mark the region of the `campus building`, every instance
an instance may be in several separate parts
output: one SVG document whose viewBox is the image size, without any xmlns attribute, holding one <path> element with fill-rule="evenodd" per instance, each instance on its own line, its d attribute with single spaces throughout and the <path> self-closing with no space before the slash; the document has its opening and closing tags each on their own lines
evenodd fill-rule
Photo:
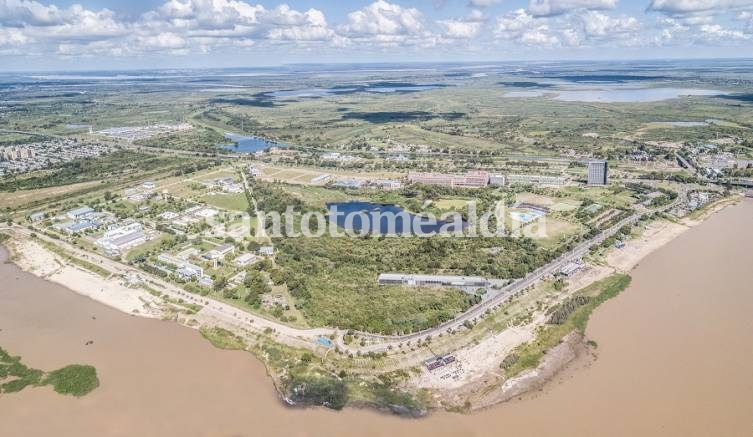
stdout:
<svg viewBox="0 0 753 437">
<path fill-rule="evenodd" d="M 507 185 L 521 184 L 543 186 L 560 187 L 566 184 L 567 178 L 562 176 L 540 175 L 511 174 L 507 176 Z"/>
<path fill-rule="evenodd" d="M 485 287 L 490 284 L 487 278 L 470 276 L 453 276 L 431 275 L 403 274 L 397 273 L 386 273 L 378 275 L 378 281 L 379 285 L 401 285 L 413 287 L 432 287 L 443 286 L 466 287 Z"/>
<path fill-rule="evenodd" d="M 170 256 L 166 254 L 160 254 L 158 257 L 158 261 L 176 268 L 175 272 L 183 279 L 186 280 L 190 279 L 194 277 L 199 278 L 204 278 L 204 270 L 199 266 L 190 263 L 184 260 Z"/>
<path fill-rule="evenodd" d="M 140 223 L 133 223 L 112 229 L 106 232 L 95 244 L 109 253 L 115 253 L 135 247 L 147 241 L 148 237 Z"/>
<path fill-rule="evenodd" d="M 602 186 L 608 184 L 608 162 L 604 160 L 592 160 L 588 162 L 588 185 L 595 186 Z"/>
<path fill-rule="evenodd" d="M 92 208 L 88 207 L 82 207 L 75 209 L 71 210 L 66 213 L 67 217 L 73 220 L 81 219 L 87 217 L 91 214 L 95 212 Z"/>
<path fill-rule="evenodd" d="M 474 171 L 462 175 L 435 173 L 410 172 L 408 176 L 408 182 L 426 185 L 434 185 L 450 187 L 481 188 L 485 187 L 489 185 L 490 177 L 489 173 L 484 171 Z"/>
</svg>

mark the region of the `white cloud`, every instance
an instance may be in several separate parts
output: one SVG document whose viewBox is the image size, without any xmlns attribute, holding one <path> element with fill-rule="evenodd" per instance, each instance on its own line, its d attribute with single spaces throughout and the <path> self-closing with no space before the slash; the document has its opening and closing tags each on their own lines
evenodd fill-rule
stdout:
<svg viewBox="0 0 753 437">
<path fill-rule="evenodd" d="M 469 6 L 473 7 L 482 8 L 488 7 L 500 3 L 501 0 L 470 0 L 469 2 Z"/>
<path fill-rule="evenodd" d="M 753 6 L 753 0 L 652 0 L 649 10 L 665 13 L 669 15 L 680 15 L 703 12 L 721 13 L 730 9 Z"/>
<path fill-rule="evenodd" d="M 9 46 L 21 46 L 30 42 L 30 39 L 24 33 L 17 29 L 11 28 L 0 28 L 0 47 Z"/>
<path fill-rule="evenodd" d="M 687 47 L 698 44 L 747 47 L 753 39 L 753 0 L 653 0 L 648 9 L 660 13 L 648 21 L 613 11 L 619 0 L 529 0 L 526 7 L 488 17 L 489 7 L 497 5 L 503 8 L 512 2 L 497 0 L 461 0 L 471 8 L 467 16 L 435 17 L 430 10 L 425 16 L 420 9 L 395 0 L 376 0 L 348 13 L 339 23 L 330 23 L 325 13 L 318 9 L 298 10 L 285 4 L 265 7 L 250 0 L 167 0 L 138 16 L 121 15 L 107 9 L 96 9 L 75 5 L 63 7 L 48 3 L 59 0 L 0 0 L 0 55 L 29 53 L 70 57 L 81 56 L 135 56 L 155 54 L 180 55 L 194 53 L 245 51 L 250 49 L 274 53 L 274 47 L 285 45 L 285 52 L 312 53 L 346 47 L 350 52 L 377 53 L 388 46 L 402 55 L 427 49 L 459 53 L 466 50 L 481 54 L 500 46 L 511 48 L 516 46 L 549 48 L 580 47 L 584 50 L 642 44 L 647 46 L 670 44 Z M 438 0 L 432 2 L 413 2 L 418 5 L 443 3 Z M 716 19 L 723 12 L 727 15 L 724 21 Z"/>
<path fill-rule="evenodd" d="M 360 10 L 348 14 L 348 22 L 343 28 L 346 33 L 360 35 L 396 35 L 417 34 L 421 33 L 424 29 L 423 15 L 417 8 L 405 8 L 396 4 L 389 3 L 383 0 L 378 0 Z"/>
<path fill-rule="evenodd" d="M 578 10 L 603 10 L 612 9 L 617 6 L 618 0 L 529 0 L 528 12 L 535 16 L 553 16 L 565 14 Z"/>
<path fill-rule="evenodd" d="M 437 22 L 444 30 L 444 35 L 449 38 L 469 39 L 478 35 L 481 29 L 482 23 L 478 22 L 468 22 L 461 20 L 441 20 Z"/>
<path fill-rule="evenodd" d="M 480 32 L 487 19 L 481 11 L 477 10 L 473 10 L 469 16 L 461 19 L 440 20 L 436 22 L 444 30 L 444 36 L 451 39 L 470 39 L 476 37 Z"/>
<path fill-rule="evenodd" d="M 731 30 L 723 28 L 721 25 L 717 24 L 711 25 L 704 25 L 700 27 L 701 34 L 704 39 L 712 41 L 722 40 L 720 41 L 741 40 L 747 40 L 751 39 L 751 36 L 739 30 Z"/>
<path fill-rule="evenodd" d="M 630 33 L 639 30 L 640 24 L 636 18 L 627 16 L 616 17 L 612 17 L 596 11 L 587 11 L 580 16 L 583 22 L 584 33 L 590 37 L 613 37 L 620 34 Z"/>
<path fill-rule="evenodd" d="M 495 36 L 501 39 L 518 41 L 526 45 L 547 46 L 554 46 L 560 43 L 559 38 L 551 32 L 550 28 L 545 19 L 535 17 L 523 9 L 519 9 L 497 18 L 496 26 L 494 32 Z"/>
</svg>

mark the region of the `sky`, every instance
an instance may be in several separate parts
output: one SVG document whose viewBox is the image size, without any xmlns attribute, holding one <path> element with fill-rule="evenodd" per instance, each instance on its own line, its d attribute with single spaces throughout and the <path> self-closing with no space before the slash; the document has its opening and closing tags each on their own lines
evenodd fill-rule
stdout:
<svg viewBox="0 0 753 437">
<path fill-rule="evenodd" d="M 137 0 L 67 1 L 0 0 L 0 71 L 248 67 L 271 66 L 293 63 L 476 62 L 527 60 L 603 60 L 753 57 L 753 0 L 329 0 L 291 0 L 287 2 L 243 0 Z"/>
</svg>

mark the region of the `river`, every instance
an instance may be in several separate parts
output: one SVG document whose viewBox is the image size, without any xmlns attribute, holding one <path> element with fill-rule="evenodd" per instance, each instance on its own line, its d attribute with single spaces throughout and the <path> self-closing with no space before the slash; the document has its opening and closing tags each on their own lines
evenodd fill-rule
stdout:
<svg viewBox="0 0 753 437">
<path fill-rule="evenodd" d="M 50 388 L 28 388 L 20 393 L 0 396 L 0 434 L 4 436 L 278 436 L 500 436 L 750 436 L 753 428 L 753 279 L 750 251 L 753 247 L 753 200 L 724 210 L 648 257 L 632 273 L 634 282 L 623 294 L 600 307 L 592 316 L 587 335 L 598 343 L 596 357 L 582 357 L 538 393 L 470 415 L 438 413 L 421 420 L 402 419 L 369 411 L 349 409 L 339 413 L 322 409 L 292 410 L 281 405 L 261 364 L 247 353 L 216 350 L 196 332 L 173 323 L 138 318 L 118 312 L 18 270 L 13 264 L 0 264 L 0 345 L 35 368 L 54 369 L 74 362 L 96 365 L 102 386 L 80 400 L 55 394 Z"/>
</svg>

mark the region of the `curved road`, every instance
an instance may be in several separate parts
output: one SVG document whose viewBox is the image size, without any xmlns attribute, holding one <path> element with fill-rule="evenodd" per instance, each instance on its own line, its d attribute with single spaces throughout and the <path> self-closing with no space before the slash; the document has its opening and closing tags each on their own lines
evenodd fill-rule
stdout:
<svg viewBox="0 0 753 437">
<path fill-rule="evenodd" d="M 318 328 L 308 329 L 292 327 L 237 308 L 209 297 L 200 296 L 190 293 L 175 285 L 123 263 L 105 257 L 73 246 L 66 242 L 37 233 L 37 237 L 61 247 L 69 253 L 87 261 L 101 266 L 113 273 L 122 275 L 135 271 L 169 297 L 203 305 L 201 313 L 214 317 L 224 322 L 247 329 L 260 330 L 273 329 L 277 335 L 277 340 L 292 346 L 314 348 L 319 337 L 336 336 L 336 344 L 341 350 L 351 353 L 381 352 L 396 348 L 402 343 L 409 341 L 421 341 L 445 331 L 462 327 L 465 322 L 474 320 L 482 316 L 489 310 L 502 303 L 510 296 L 561 270 L 564 266 L 586 255 L 591 248 L 601 244 L 625 226 L 636 222 L 645 214 L 668 211 L 683 199 L 684 195 L 680 194 L 677 201 L 666 206 L 636 214 L 624 219 L 595 237 L 580 244 L 575 248 L 523 278 L 506 286 L 498 295 L 472 308 L 453 319 L 431 329 L 406 335 L 381 335 L 359 332 L 360 336 L 379 343 L 362 346 L 358 345 L 344 345 L 339 330 L 334 328 Z M 30 237 L 32 231 L 19 225 L 0 226 L 0 230 L 4 229 L 18 236 Z"/>
</svg>

